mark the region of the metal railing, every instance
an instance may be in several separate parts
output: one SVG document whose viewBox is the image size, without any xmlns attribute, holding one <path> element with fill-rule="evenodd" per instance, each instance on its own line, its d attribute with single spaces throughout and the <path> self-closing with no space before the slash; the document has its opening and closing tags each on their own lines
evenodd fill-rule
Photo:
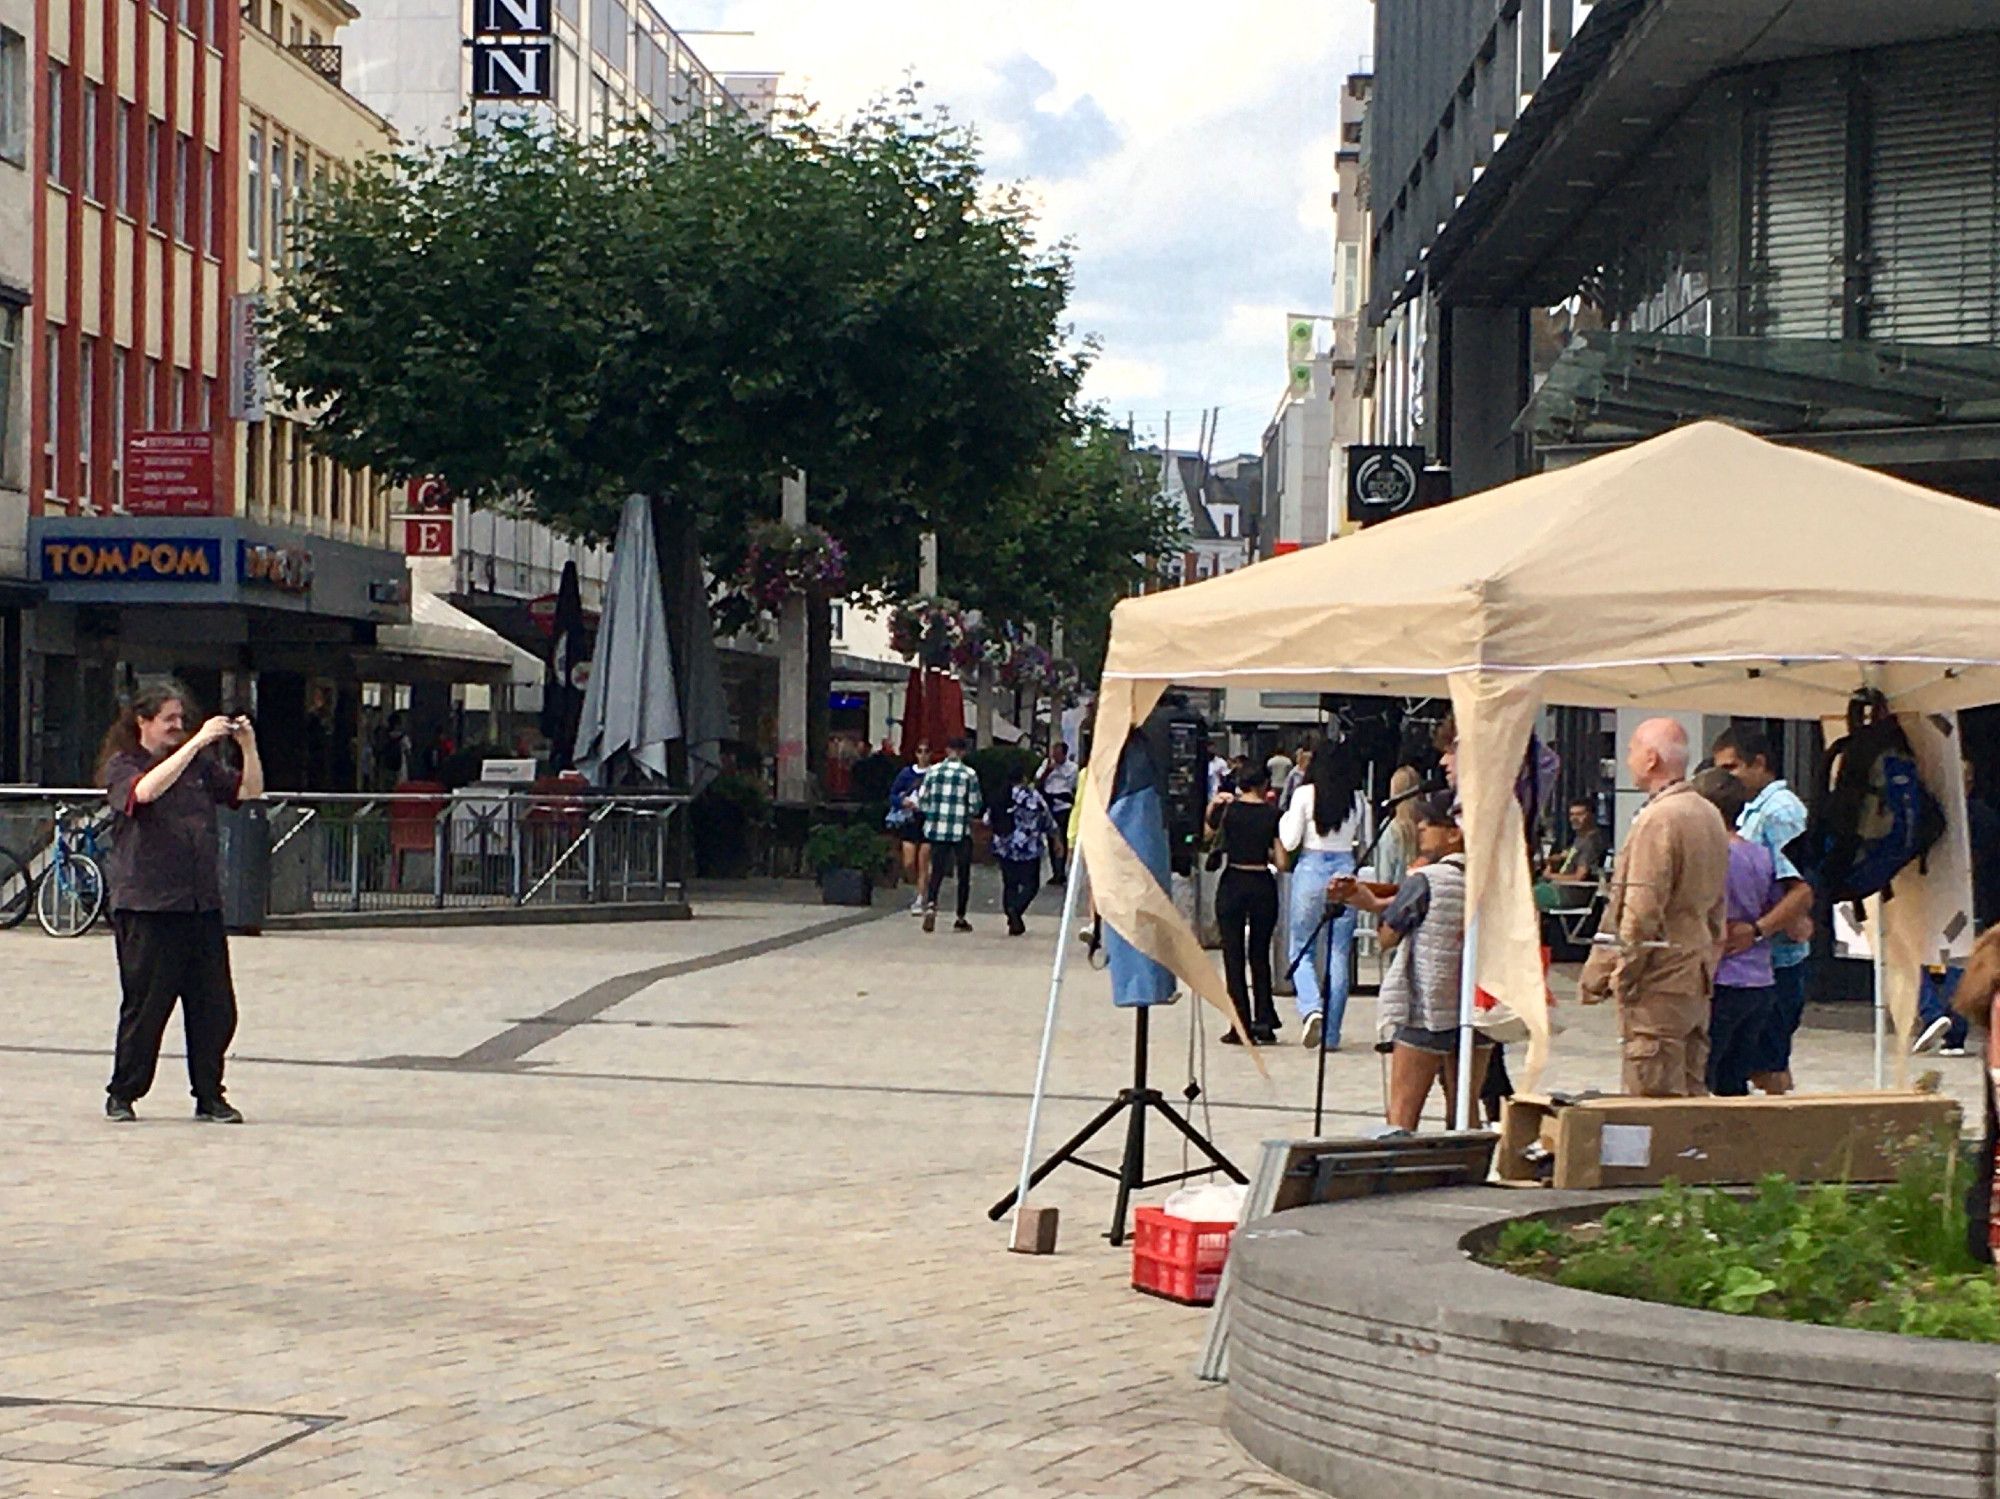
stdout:
<svg viewBox="0 0 2000 1499">
<path fill-rule="evenodd" d="M 343 87 L 343 48 L 335 44 L 293 43 L 287 49 L 303 61 L 314 71 L 336 87 Z"/>
<path fill-rule="evenodd" d="M 581 791 L 551 795 L 476 786 L 456 793 L 268 793 L 259 803 L 270 824 L 269 915 L 417 909 L 653 903 L 684 899 L 688 866 L 686 795 Z M 98 790 L 0 787 L 0 843 L 38 866 L 48 847 L 56 804 L 102 805 Z"/>
<path fill-rule="evenodd" d="M 453 794 L 273 794 L 264 798 L 272 828 L 270 913 L 496 906 L 626 904 L 685 898 L 685 796 L 596 793 L 541 795 L 477 788 Z"/>
</svg>

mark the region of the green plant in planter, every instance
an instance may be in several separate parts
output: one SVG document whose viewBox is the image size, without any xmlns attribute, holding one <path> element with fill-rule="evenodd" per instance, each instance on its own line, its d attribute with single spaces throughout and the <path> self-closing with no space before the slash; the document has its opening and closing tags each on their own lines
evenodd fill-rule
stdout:
<svg viewBox="0 0 2000 1499">
<path fill-rule="evenodd" d="M 1032 749 L 1016 745 L 993 745 L 972 751 L 964 757 L 979 779 L 983 796 L 988 808 L 1004 804 L 1012 770 L 1017 765 L 1031 778 L 1040 765 L 1040 756 Z"/>
<path fill-rule="evenodd" d="M 704 788 L 699 799 L 711 799 L 735 807 L 742 815 L 745 822 L 753 826 L 761 826 L 768 823 L 771 817 L 771 799 L 762 782 L 755 777 L 733 772 L 719 775 Z"/>
<path fill-rule="evenodd" d="M 803 856 L 808 866 L 821 878 L 836 869 L 854 869 L 870 875 L 878 874 L 887 867 L 893 851 L 888 838 L 866 826 L 821 824 L 810 829 L 803 847 Z"/>
</svg>

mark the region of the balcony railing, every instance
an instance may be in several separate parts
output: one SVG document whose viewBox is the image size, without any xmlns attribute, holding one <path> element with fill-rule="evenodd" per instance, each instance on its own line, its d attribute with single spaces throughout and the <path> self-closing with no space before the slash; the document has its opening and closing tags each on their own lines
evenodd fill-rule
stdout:
<svg viewBox="0 0 2000 1499">
<path fill-rule="evenodd" d="M 305 62 L 309 67 L 336 87 L 343 87 L 342 46 L 327 44 L 293 43 L 286 49 Z"/>
</svg>

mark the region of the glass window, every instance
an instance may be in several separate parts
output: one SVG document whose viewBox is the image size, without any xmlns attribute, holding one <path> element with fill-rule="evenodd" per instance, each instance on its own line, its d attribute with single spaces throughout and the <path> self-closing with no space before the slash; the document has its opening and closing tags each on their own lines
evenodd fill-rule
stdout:
<svg viewBox="0 0 2000 1499">
<path fill-rule="evenodd" d="M 133 104 L 120 98 L 116 103 L 116 115 L 113 148 L 113 200 L 120 213 L 134 214 L 130 166 L 131 140 L 134 114 Z"/>
<path fill-rule="evenodd" d="M 283 140 L 274 136 L 270 154 L 270 218 L 268 240 L 270 248 L 270 263 L 275 267 L 283 260 L 286 235 L 286 148 Z"/>
<path fill-rule="evenodd" d="M 94 400 L 96 384 L 96 340 L 87 336 L 80 339 L 78 394 L 78 444 L 80 460 L 80 496 L 86 500 L 90 499 L 95 421 Z"/>
<path fill-rule="evenodd" d="M 48 99 L 46 127 L 46 172 L 50 179 L 58 183 L 66 183 L 64 152 L 66 133 L 63 127 L 63 98 L 66 70 L 61 64 L 51 63 L 48 68 Z"/>
<path fill-rule="evenodd" d="M 22 319 L 21 308 L 12 302 L 0 302 L 0 483 L 18 484 L 19 476 L 12 471 L 13 439 L 16 423 L 13 413 L 13 396 L 19 385 L 18 366 Z"/>
<path fill-rule="evenodd" d="M 223 168 L 221 152 L 209 150 L 206 154 L 206 248 L 209 255 L 219 259 L 223 253 L 224 223 L 224 206 Z"/>
<path fill-rule="evenodd" d="M 171 374 L 169 416 L 173 430 L 182 431 L 190 428 L 192 415 L 188 375 L 186 370 L 176 367 Z"/>
<path fill-rule="evenodd" d="M 284 30 L 284 14 L 282 6 L 274 1 L 269 8 L 269 34 L 275 39 L 282 41 Z"/>
<path fill-rule="evenodd" d="M 254 505 L 263 504 L 265 497 L 263 467 L 263 449 L 264 423 L 253 423 L 244 424 L 244 497 L 247 504 Z"/>
<path fill-rule="evenodd" d="M 248 132 L 247 159 L 247 189 L 245 207 L 245 241 L 247 254 L 252 261 L 260 260 L 262 251 L 264 206 L 263 186 L 264 154 L 262 131 L 254 128 Z"/>
<path fill-rule="evenodd" d="M 111 481 L 106 498 L 111 509 L 123 509 L 122 464 L 125 445 L 127 380 L 130 351 L 114 344 L 111 351 L 110 373 L 111 383 L 111 451 L 109 456 Z"/>
<path fill-rule="evenodd" d="M 293 161 L 293 211 L 296 215 L 308 195 L 309 186 L 307 154 L 301 149 L 295 155 Z M 301 251 L 300 239 L 294 226 L 290 238 L 291 262 L 296 267 Z"/>
<path fill-rule="evenodd" d="M 165 222 L 165 179 L 167 172 L 161 122 L 148 118 L 146 130 L 147 204 L 147 216 L 149 225 L 156 228 Z"/>
<path fill-rule="evenodd" d="M 556 0 L 556 12 L 570 23 L 572 27 L 581 28 L 581 19 L 580 0 Z"/>
<path fill-rule="evenodd" d="M 98 156 L 99 129 L 98 120 L 101 103 L 101 88 L 96 82 L 86 79 L 83 84 L 81 107 L 82 112 L 81 177 L 85 197 L 92 202 L 101 202 Z"/>
<path fill-rule="evenodd" d="M 24 163 L 27 152 L 29 54 L 24 36 L 0 25 L 0 157 L 18 164 Z"/>
<path fill-rule="evenodd" d="M 142 431 L 151 432 L 160 430 L 158 419 L 158 400 L 160 384 L 160 369 L 158 359 L 146 357 L 143 366 L 143 386 L 141 394 Z"/>
<path fill-rule="evenodd" d="M 61 427 L 61 368 L 60 325 L 48 324 L 45 328 L 43 356 L 47 373 L 45 412 L 44 485 L 45 498 L 53 498 L 57 493 L 56 457 L 59 447 Z"/>
<path fill-rule="evenodd" d="M 175 239 L 184 244 L 192 244 L 191 227 L 191 200 L 195 192 L 193 173 L 193 138 L 187 135 L 177 135 L 175 142 L 174 169 L 174 207 L 173 230 Z"/>
</svg>

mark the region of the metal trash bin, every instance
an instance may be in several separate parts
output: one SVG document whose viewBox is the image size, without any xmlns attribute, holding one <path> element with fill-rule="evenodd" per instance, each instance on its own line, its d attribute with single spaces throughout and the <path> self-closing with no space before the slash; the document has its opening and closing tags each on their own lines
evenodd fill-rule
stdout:
<svg viewBox="0 0 2000 1499">
<path fill-rule="evenodd" d="M 232 933 L 258 934 L 266 917 L 271 874 L 271 834 L 266 809 L 255 804 L 218 811 L 221 895 L 225 928 Z"/>
</svg>

